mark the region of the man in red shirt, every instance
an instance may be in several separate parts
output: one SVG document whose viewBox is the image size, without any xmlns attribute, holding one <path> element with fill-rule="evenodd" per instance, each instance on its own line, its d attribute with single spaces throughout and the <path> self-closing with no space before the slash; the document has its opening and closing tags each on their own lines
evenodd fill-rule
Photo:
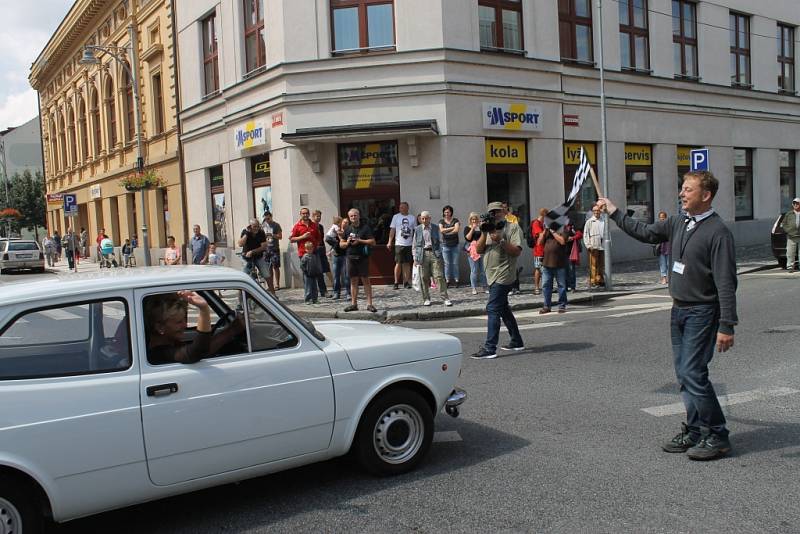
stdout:
<svg viewBox="0 0 800 534">
<path fill-rule="evenodd" d="M 534 263 L 534 294 L 537 295 L 541 294 L 541 274 L 542 262 L 544 255 L 544 242 L 540 243 L 539 237 L 545 231 L 544 218 L 549 210 L 545 208 L 540 208 L 538 217 L 531 222 L 531 236 L 535 244 L 532 252 Z"/>
<path fill-rule="evenodd" d="M 305 241 L 312 241 L 315 250 L 322 241 L 322 237 L 319 232 L 318 224 L 310 219 L 310 210 L 306 207 L 300 208 L 300 218 L 293 227 L 289 239 L 291 243 L 297 243 L 298 257 L 301 259 L 305 252 Z"/>
</svg>

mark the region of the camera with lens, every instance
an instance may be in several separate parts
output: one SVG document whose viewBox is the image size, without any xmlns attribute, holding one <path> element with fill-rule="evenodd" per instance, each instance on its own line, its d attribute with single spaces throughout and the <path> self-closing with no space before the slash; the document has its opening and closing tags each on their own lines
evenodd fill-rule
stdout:
<svg viewBox="0 0 800 534">
<path fill-rule="evenodd" d="M 490 233 L 496 230 L 501 230 L 506 226 L 506 221 L 504 220 L 497 221 L 492 213 L 485 213 L 480 216 L 480 231 L 486 233 Z"/>
</svg>

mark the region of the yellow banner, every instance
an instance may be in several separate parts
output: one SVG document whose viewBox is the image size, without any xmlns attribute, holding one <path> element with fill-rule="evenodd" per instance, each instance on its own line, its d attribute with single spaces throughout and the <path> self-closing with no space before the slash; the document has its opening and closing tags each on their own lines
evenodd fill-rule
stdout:
<svg viewBox="0 0 800 534">
<path fill-rule="evenodd" d="M 590 163 L 591 164 L 596 166 L 596 149 L 594 143 L 564 143 L 564 161 L 565 165 L 579 165 L 580 161 L 579 158 L 581 145 L 585 150 Z"/>
<path fill-rule="evenodd" d="M 527 163 L 526 150 L 526 140 L 486 139 L 485 143 L 486 159 L 486 164 L 523 164 Z"/>
<path fill-rule="evenodd" d="M 626 144 L 625 147 L 625 166 L 652 166 L 652 150 L 650 145 Z"/>
<path fill-rule="evenodd" d="M 373 179 L 374 169 L 373 167 L 359 168 L 357 181 L 354 189 L 368 189 L 371 185 Z M 361 165 L 373 165 L 377 163 L 377 155 L 380 151 L 380 144 L 366 144 L 364 151 L 365 155 L 361 161 Z"/>
</svg>

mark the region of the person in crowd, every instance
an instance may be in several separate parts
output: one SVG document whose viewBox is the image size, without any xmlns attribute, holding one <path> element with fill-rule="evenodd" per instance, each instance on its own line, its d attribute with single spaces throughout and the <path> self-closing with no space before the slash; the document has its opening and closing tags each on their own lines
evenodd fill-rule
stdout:
<svg viewBox="0 0 800 534">
<path fill-rule="evenodd" d="M 459 276 L 459 247 L 460 221 L 453 216 L 454 211 L 452 206 L 448 205 L 443 208 L 442 217 L 439 222 L 439 229 L 442 241 L 442 250 L 444 261 L 444 276 L 448 286 L 458 286 Z"/>
<path fill-rule="evenodd" d="M 411 288 L 411 265 L 413 261 L 412 253 L 413 233 L 414 226 L 413 221 L 414 217 L 409 212 L 409 203 L 404 201 L 399 204 L 399 212 L 392 217 L 390 225 L 389 236 L 386 247 L 390 252 L 394 246 L 394 256 L 395 260 L 394 273 L 394 290 L 399 289 L 401 282 L 404 288 Z"/>
<path fill-rule="evenodd" d="M 512 208 L 507 201 L 502 202 L 505 220 L 510 223 L 519 224 L 519 218 L 514 214 Z"/>
<path fill-rule="evenodd" d="M 322 275 L 322 269 L 320 261 L 313 242 L 309 241 L 305 241 L 304 246 L 305 252 L 300 262 L 303 275 L 304 287 L 304 300 L 306 304 L 318 304 L 318 280 Z"/>
<path fill-rule="evenodd" d="M 293 227 L 290 234 L 289 241 L 296 244 L 298 253 L 298 258 L 302 258 L 305 252 L 304 245 L 305 241 L 311 240 L 315 247 L 316 247 L 321 239 L 318 224 L 312 221 L 310 216 L 311 214 L 310 209 L 303 206 L 300 210 L 300 217 Z"/>
<path fill-rule="evenodd" d="M 113 241 L 110 237 L 106 237 L 100 241 L 100 247 L 101 261 L 105 262 L 105 266 L 109 268 L 113 266 L 115 269 L 118 265 L 114 252 L 114 245 Z"/>
<path fill-rule="evenodd" d="M 193 225 L 193 234 L 190 243 L 192 258 L 192 264 L 197 265 L 205 265 L 208 261 L 209 249 L 210 242 L 208 238 L 201 233 L 201 229 L 199 225 Z"/>
<path fill-rule="evenodd" d="M 540 238 L 544 233 L 545 228 L 544 219 L 549 211 L 547 208 L 541 208 L 536 219 L 531 222 L 530 234 L 534 244 L 532 251 L 533 258 L 534 292 L 535 296 L 541 294 L 542 276 L 542 263 L 544 255 L 544 246 L 543 242 Z"/>
<path fill-rule="evenodd" d="M 475 212 L 470 212 L 468 222 L 464 229 L 465 245 L 465 250 L 467 255 L 470 268 L 470 282 L 472 290 L 472 294 L 476 296 L 479 287 L 483 288 L 484 294 L 488 292 L 486 277 L 482 255 L 477 252 L 477 244 L 481 234 L 480 227 L 480 218 L 479 214 Z"/>
<path fill-rule="evenodd" d="M 351 303 L 343 311 L 348 312 L 358 310 L 357 301 L 359 279 L 363 285 L 367 303 L 367 310 L 374 313 L 378 311 L 374 305 L 371 285 L 369 277 L 369 267 L 370 247 L 375 246 L 375 239 L 371 229 L 366 222 L 361 221 L 359 209 L 351 208 L 348 212 L 348 223 L 339 235 L 340 247 L 346 250 L 347 260 L 347 269 L 350 276 L 351 292 Z"/>
<path fill-rule="evenodd" d="M 586 220 L 583 232 L 583 240 L 589 256 L 589 289 L 601 287 L 605 285 L 604 265 L 604 237 L 605 225 L 602 219 L 600 207 L 595 204 L 592 208 L 592 216 Z"/>
<path fill-rule="evenodd" d="M 166 265 L 179 265 L 182 260 L 182 255 L 181 248 L 177 246 L 176 241 L 174 236 L 168 236 L 167 241 L 167 246 L 164 252 L 164 261 Z"/>
<path fill-rule="evenodd" d="M 209 248 L 208 265 L 224 265 L 226 258 L 222 252 L 218 251 L 217 247 L 215 243 L 210 243 Z"/>
<path fill-rule="evenodd" d="M 62 240 L 63 248 L 65 254 L 68 262 L 68 266 L 70 270 L 74 270 L 76 263 L 76 254 L 79 241 L 71 227 L 67 231 L 64 235 Z M 113 253 L 113 245 L 112 247 L 112 255 Z"/>
<path fill-rule="evenodd" d="M 137 234 L 133 234 L 131 237 L 131 243 L 132 253 L 130 259 L 130 264 L 131 268 L 136 266 L 136 262 L 135 249 L 138 248 L 138 239 Z"/>
<path fill-rule="evenodd" d="M 269 211 L 265 211 L 262 220 L 262 228 L 267 238 L 267 245 L 264 253 L 265 259 L 269 265 L 270 269 L 270 276 L 266 278 L 273 281 L 273 286 L 276 291 L 280 289 L 280 269 L 281 265 L 280 250 L 280 241 L 282 238 L 282 229 L 280 224 L 273 220 L 273 214 Z"/>
<path fill-rule="evenodd" d="M 671 246 L 670 241 L 666 241 L 655 245 L 655 253 L 659 259 L 660 279 L 660 283 L 665 286 L 668 282 L 668 278 L 671 252 Z M 664 211 L 660 211 L 658 214 L 658 221 L 666 221 L 669 215 Z"/>
<path fill-rule="evenodd" d="M 81 227 L 79 237 L 79 244 L 82 257 L 87 258 L 89 257 L 88 238 L 88 233 L 85 227 Z"/>
<path fill-rule="evenodd" d="M 787 235 L 786 248 L 787 268 L 790 273 L 794 273 L 797 268 L 800 268 L 800 196 L 792 200 L 792 209 L 785 214 L 781 223 L 781 227 Z"/>
<path fill-rule="evenodd" d="M 347 221 L 339 216 L 334 216 L 332 220 L 332 224 L 326 233 L 324 238 L 326 243 L 331 246 L 331 260 L 333 275 L 333 300 L 340 300 L 342 288 L 345 288 L 345 297 L 350 300 L 350 284 L 349 277 L 347 273 L 346 250 L 340 246 L 339 233 L 343 231 Z"/>
<path fill-rule="evenodd" d="M 261 225 L 257 219 L 251 218 L 247 227 L 242 230 L 237 245 L 242 247 L 243 272 L 251 276 L 254 276 L 252 272 L 255 268 L 267 282 L 268 287 L 268 291 L 274 295 L 275 291 L 270 274 L 271 274 L 270 268 L 264 257 L 263 253 L 267 245 L 267 237 Z"/>
<path fill-rule="evenodd" d="M 505 222 L 502 202 L 492 202 L 487 207 L 487 212 L 494 217 L 494 228 L 481 233 L 476 249 L 479 254 L 484 254 L 484 261 L 489 289 L 489 299 L 486 306 L 488 318 L 487 336 L 483 345 L 472 357 L 478 359 L 491 359 L 497 356 L 496 352 L 499 336 L 501 319 L 511 336 L 510 344 L 500 347 L 504 350 L 524 350 L 524 344 L 518 325 L 509 305 L 508 296 L 513 286 L 515 278 L 517 259 L 522 251 L 522 232 L 518 224 Z M 504 222 L 501 228 L 497 228 L 497 223 Z"/>
<path fill-rule="evenodd" d="M 583 234 L 581 230 L 575 228 L 571 220 L 566 226 L 568 238 L 569 254 L 567 265 L 567 287 L 568 291 L 576 291 L 577 281 L 577 268 L 580 264 L 581 253 L 582 249 L 582 238 Z"/>
<path fill-rule="evenodd" d="M 55 255 L 55 243 L 51 235 L 48 233 L 43 239 L 41 244 L 43 253 L 49 267 L 53 267 L 55 262 L 54 263 Z"/>
<path fill-rule="evenodd" d="M 423 302 L 423 306 L 430 306 L 430 282 L 432 277 L 437 279 L 439 290 L 445 306 L 453 306 L 448 297 L 447 284 L 444 279 L 442 270 L 443 246 L 439 228 L 431 224 L 431 214 L 427 211 L 423 211 L 420 218 L 422 222 L 414 231 L 415 265 L 420 265 L 421 275 L 420 283 Z"/>
<path fill-rule="evenodd" d="M 737 278 L 734 240 L 731 231 L 711 206 L 719 187 L 719 181 L 710 171 L 691 171 L 685 174 L 679 196 L 685 216 L 672 216 L 649 225 L 631 218 L 606 198 L 599 198 L 598 206 L 607 210 L 613 220 L 624 232 L 640 241 L 653 244 L 670 241 L 674 247 L 669 288 L 673 301 L 670 323 L 674 367 L 686 410 L 686 422 L 675 437 L 661 446 L 666 453 L 685 453 L 692 460 L 713 460 L 727 455 L 732 450 L 726 421 L 709 376 L 708 366 L 716 350 L 723 353 L 734 346 L 734 327 L 738 322 L 736 307 Z"/>
<path fill-rule="evenodd" d="M 328 279 L 328 284 L 333 285 L 332 276 L 324 239 L 325 229 L 321 223 L 322 215 L 321 210 L 314 210 L 311 215 L 311 219 L 317 226 L 317 233 L 319 237 L 315 246 L 315 253 L 318 257 L 321 269 L 317 279 L 319 294 L 322 298 L 327 298 L 327 288 L 325 280 L 326 275 Z"/>
<path fill-rule="evenodd" d="M 101 246 L 102 239 L 107 239 L 108 237 L 105 232 L 105 228 L 101 228 L 98 233 L 96 240 L 96 253 L 98 261 L 100 261 L 104 258 L 100 250 Z"/>
<path fill-rule="evenodd" d="M 146 297 L 144 301 L 144 313 L 148 362 L 157 365 L 171 363 L 193 364 L 213 355 L 245 330 L 243 317 L 240 313 L 231 324 L 215 333 L 212 330 L 210 307 L 206 300 L 194 291 L 179 291 L 175 293 L 159 294 Z M 188 344 L 185 340 L 189 304 L 197 309 L 196 334 Z"/>
<path fill-rule="evenodd" d="M 58 230 L 53 231 L 53 238 L 55 249 L 55 263 L 60 262 L 62 251 L 62 238 Z"/>
<path fill-rule="evenodd" d="M 122 255 L 123 259 L 123 266 L 126 268 L 131 267 L 131 257 L 133 252 L 133 248 L 132 248 L 130 239 L 126 238 L 121 250 Z"/>
<path fill-rule="evenodd" d="M 544 246 L 544 255 L 542 259 L 542 279 L 544 304 L 538 313 L 543 314 L 550 313 L 552 301 L 553 279 L 557 281 L 558 295 L 558 313 L 566 312 L 567 301 L 566 280 L 567 249 L 568 238 L 566 229 L 563 227 L 556 232 L 546 227 L 540 235 L 539 242 Z"/>
</svg>

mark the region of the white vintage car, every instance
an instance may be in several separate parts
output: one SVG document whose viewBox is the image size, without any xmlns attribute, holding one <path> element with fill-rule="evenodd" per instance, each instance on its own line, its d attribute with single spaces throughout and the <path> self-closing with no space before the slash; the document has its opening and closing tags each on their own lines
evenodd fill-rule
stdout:
<svg viewBox="0 0 800 534">
<path fill-rule="evenodd" d="M 243 274 L 224 267 L 163 267 L 73 275 L 56 280 L 3 286 L 0 307 L 0 534 L 38 531 L 46 518 L 61 521 L 329 459 L 352 451 L 361 464 L 376 475 L 403 473 L 417 466 L 431 445 L 435 416 L 443 409 L 455 417 L 466 394 L 455 386 L 462 366 L 462 347 L 455 337 L 365 321 L 306 321 L 274 299 Z"/>
</svg>

